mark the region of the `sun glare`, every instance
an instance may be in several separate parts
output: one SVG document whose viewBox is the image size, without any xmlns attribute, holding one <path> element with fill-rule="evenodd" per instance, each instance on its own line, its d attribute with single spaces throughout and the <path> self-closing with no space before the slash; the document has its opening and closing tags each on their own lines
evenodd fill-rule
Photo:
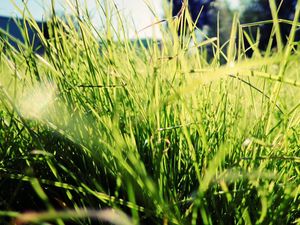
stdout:
<svg viewBox="0 0 300 225">
<path fill-rule="evenodd" d="M 44 114 L 46 110 L 53 101 L 55 97 L 57 88 L 56 87 L 53 83 L 43 83 L 33 87 L 26 91 L 26 92 L 22 98 L 21 98 L 19 106 L 20 113 L 26 118 L 39 119 L 41 119 Z"/>
</svg>

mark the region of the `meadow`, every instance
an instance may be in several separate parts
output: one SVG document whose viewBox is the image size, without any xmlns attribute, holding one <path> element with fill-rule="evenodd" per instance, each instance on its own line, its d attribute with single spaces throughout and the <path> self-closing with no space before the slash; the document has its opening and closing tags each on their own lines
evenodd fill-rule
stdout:
<svg viewBox="0 0 300 225">
<path fill-rule="evenodd" d="M 299 43 L 294 42 L 295 31 L 300 28 L 299 18 L 300 6 L 299 0 L 294 21 L 282 21 L 275 16 L 270 41 L 276 41 L 278 46 L 261 52 L 256 39 L 243 32 L 247 26 L 258 26 L 260 22 L 252 24 L 239 24 L 238 17 L 234 17 L 228 42 L 221 44 L 218 37 L 206 37 L 204 41 L 198 42 L 193 32 L 178 36 L 179 20 L 187 19 L 186 29 L 192 32 L 195 28 L 188 14 L 183 14 L 185 18 L 167 16 L 168 27 L 162 22 L 151 26 L 159 26 L 163 34 L 160 43 L 154 39 L 148 42 L 147 48 L 138 40 L 130 41 L 126 35 L 126 23 L 113 4 L 105 3 L 101 9 L 107 18 L 103 29 L 95 28 L 88 17 L 83 17 L 74 5 L 75 21 L 73 17 L 64 21 L 54 15 L 50 23 L 50 39 L 46 40 L 36 27 L 46 50 L 44 55 L 36 55 L 29 42 L 19 43 L 19 50 L 10 47 L 4 38 L 0 39 L 0 174 L 0 224 L 114 224 L 118 225 L 145 224 L 300 224 L 300 52 Z M 281 45 L 279 23 L 290 23 L 292 27 L 287 45 Z M 29 14 L 27 19 L 31 25 L 37 27 Z M 251 58 L 247 57 L 246 51 L 254 51 Z M 245 47 L 245 39 L 250 43 L 250 47 Z M 208 57 L 208 47 L 212 56 Z"/>
</svg>

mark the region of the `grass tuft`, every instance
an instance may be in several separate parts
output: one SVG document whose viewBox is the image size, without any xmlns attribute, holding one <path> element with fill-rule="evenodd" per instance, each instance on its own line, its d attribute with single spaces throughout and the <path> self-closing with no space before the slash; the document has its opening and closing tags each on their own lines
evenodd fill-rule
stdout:
<svg viewBox="0 0 300 225">
<path fill-rule="evenodd" d="M 163 39 L 148 40 L 146 44 L 140 39 L 133 41 L 128 38 L 127 32 L 128 24 L 116 6 L 108 1 L 103 5 L 98 1 L 98 9 L 105 22 L 104 27 L 98 28 L 93 25 L 87 11 L 78 7 L 78 3 L 71 6 L 74 16 L 61 19 L 54 12 L 48 23 L 50 39 L 45 39 L 30 15 L 24 12 L 25 18 L 36 29 L 45 47 L 45 54 L 36 55 L 28 39 L 15 50 L 4 37 L 0 39 L 0 98 L 0 224 L 44 224 L 48 222 L 55 224 L 98 224 L 99 220 L 115 224 L 299 224 L 300 187 L 299 172 L 300 137 L 299 70 L 299 49 L 294 41 L 294 35 L 299 26 L 298 20 L 300 8 L 298 3 L 294 21 L 283 21 L 276 17 L 277 10 L 274 1 L 270 1 L 273 17 L 274 31 L 270 38 L 276 37 L 278 49 L 261 51 L 257 42 L 243 29 L 248 26 L 257 26 L 263 23 L 239 24 L 238 17 L 234 18 L 229 41 L 222 46 L 218 37 L 208 37 L 198 42 L 193 31 L 195 27 L 185 7 L 180 15 L 174 18 L 166 11 L 166 19 L 144 29 L 160 28 Z M 291 34 L 286 46 L 281 45 L 279 27 L 280 22 L 292 24 Z M 253 58 L 246 58 L 247 50 L 253 50 Z M 245 50 L 244 39 L 250 43 L 250 48 Z"/>
</svg>

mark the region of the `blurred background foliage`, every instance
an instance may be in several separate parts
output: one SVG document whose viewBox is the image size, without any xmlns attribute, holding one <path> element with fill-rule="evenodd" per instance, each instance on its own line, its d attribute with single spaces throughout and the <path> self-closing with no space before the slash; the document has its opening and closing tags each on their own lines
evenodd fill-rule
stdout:
<svg viewBox="0 0 300 225">
<path fill-rule="evenodd" d="M 249 26 L 249 28 L 245 29 L 250 35 L 254 39 L 261 30 L 265 31 L 259 35 L 259 47 L 262 51 L 266 49 L 272 32 L 273 23 L 267 21 L 272 19 L 272 15 L 269 3 L 269 0 L 241 0 L 234 7 L 232 2 L 228 0 L 190 0 L 188 3 L 188 8 L 191 16 L 197 28 L 201 29 L 206 34 L 210 37 L 213 37 L 219 35 L 221 43 L 225 43 L 229 38 L 230 34 L 230 28 L 232 24 L 232 19 L 235 13 L 239 15 L 240 24 L 245 24 L 259 22 L 264 22 L 256 26 Z M 292 21 L 294 17 L 297 0 L 275 0 L 278 11 L 278 18 L 282 20 L 287 20 Z M 291 27 L 291 25 L 283 21 L 280 25 L 281 35 L 283 38 L 283 43 L 286 43 Z M 181 13 L 179 12 L 183 6 L 185 1 L 179 0 L 171 0 L 173 17 Z M 300 33 L 298 28 L 295 41 L 300 41 Z M 276 47 L 276 43 L 274 40 L 272 47 Z"/>
</svg>

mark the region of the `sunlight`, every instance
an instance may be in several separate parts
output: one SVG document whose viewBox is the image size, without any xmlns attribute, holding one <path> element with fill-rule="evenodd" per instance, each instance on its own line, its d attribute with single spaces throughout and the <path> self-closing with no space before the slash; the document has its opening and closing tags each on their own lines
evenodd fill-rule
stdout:
<svg viewBox="0 0 300 225">
<path fill-rule="evenodd" d="M 228 0 L 229 6 L 230 4 L 231 9 L 238 9 L 239 8 L 240 0 Z"/>
<path fill-rule="evenodd" d="M 39 84 L 31 88 L 26 91 L 24 96 L 20 99 L 19 109 L 22 116 L 26 118 L 35 119 L 41 119 L 45 112 L 45 111 L 54 99 L 57 88 L 56 87 L 53 83 L 49 83 Z"/>
</svg>

